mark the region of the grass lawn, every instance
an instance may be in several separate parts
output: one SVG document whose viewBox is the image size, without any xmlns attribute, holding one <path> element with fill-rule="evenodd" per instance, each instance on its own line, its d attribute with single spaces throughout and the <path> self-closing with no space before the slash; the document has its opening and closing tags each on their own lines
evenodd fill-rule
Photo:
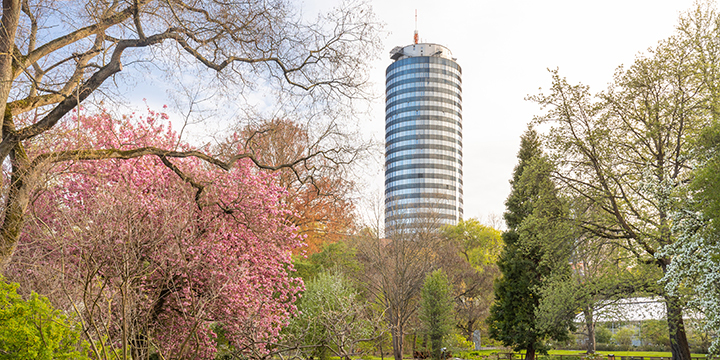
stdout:
<svg viewBox="0 0 720 360">
<path fill-rule="evenodd" d="M 669 358 L 672 356 L 670 352 L 635 351 L 634 351 L 597 351 L 596 353 L 604 357 L 609 354 L 613 354 L 617 360 L 620 360 L 620 357 L 624 356 L 633 357 L 664 357 Z M 509 352 L 509 350 L 478 350 L 456 355 L 464 359 L 475 360 L 487 359 L 488 356 L 493 354 L 500 353 L 504 354 Z M 571 355 L 577 355 L 579 360 L 581 356 L 585 355 L 585 351 L 581 350 L 549 350 L 549 356 L 558 355 L 568 356 Z M 364 355 L 357 358 L 359 359 L 368 360 L 382 360 L 379 356 Z M 706 354 L 690 354 L 694 358 L 705 358 Z M 383 358 L 386 360 L 393 360 L 392 354 Z M 557 359 L 567 360 L 574 358 L 561 357 L 557 357 Z M 536 356 L 545 358 L 547 356 L 536 354 Z M 404 359 L 413 359 L 406 356 Z M 517 353 L 514 358 L 518 360 Z M 330 358 L 334 360 L 336 358 Z"/>
<path fill-rule="evenodd" d="M 624 356 L 631 357 L 664 357 L 669 358 L 672 356 L 670 352 L 637 351 L 636 351 L 598 351 L 595 353 L 604 357 L 610 354 L 613 354 L 617 360 Z M 479 351 L 472 351 L 463 354 L 465 358 L 472 360 L 478 360 L 496 353 L 501 353 L 505 354 L 509 352 L 509 350 L 481 350 Z M 566 357 L 574 355 L 580 357 L 586 354 L 584 350 L 552 350 L 548 352 L 550 357 L 555 355 L 559 359 L 573 359 Z M 705 358 L 706 354 L 690 354 L 694 358 Z M 543 357 L 547 357 L 543 355 L 536 354 L 536 356 Z M 517 359 L 519 355 L 515 354 L 514 358 Z"/>
<path fill-rule="evenodd" d="M 623 356 L 648 357 L 671 357 L 671 352 L 663 352 L 641 351 L 598 351 L 595 353 L 605 356 L 609 354 L 613 354 L 617 357 Z M 549 352 L 550 355 L 578 355 L 585 354 L 585 351 L 581 350 L 554 350 Z"/>
<path fill-rule="evenodd" d="M 622 356 L 647 357 L 672 357 L 671 352 L 644 351 L 596 351 L 597 354 L 605 355 L 612 354 L 617 357 Z M 551 355 L 576 355 L 585 354 L 585 350 L 553 350 L 548 352 Z M 691 354 L 692 357 L 700 357 L 705 358 L 705 354 Z"/>
</svg>

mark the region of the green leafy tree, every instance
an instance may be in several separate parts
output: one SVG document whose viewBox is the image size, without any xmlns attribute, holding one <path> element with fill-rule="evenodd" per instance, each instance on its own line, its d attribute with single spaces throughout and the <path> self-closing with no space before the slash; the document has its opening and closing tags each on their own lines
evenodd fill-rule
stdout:
<svg viewBox="0 0 720 360">
<path fill-rule="evenodd" d="M 506 346 L 512 346 L 516 351 L 526 350 L 526 359 L 534 360 L 536 351 L 546 354 L 545 339 L 550 338 L 560 341 L 567 340 L 568 330 L 572 323 L 572 318 L 561 319 L 542 327 L 537 322 L 536 311 L 540 303 L 540 289 L 549 277 L 568 272 L 568 229 L 563 219 L 566 209 L 549 177 L 552 166 L 542 152 L 537 134 L 532 128 L 522 135 L 518 162 L 513 175 L 511 193 L 506 201 L 507 211 L 504 215 L 508 229 L 502 236 L 505 246 L 498 263 L 502 276 L 495 286 L 495 302 L 490 309 L 489 326 L 490 337 L 502 342 Z"/>
<path fill-rule="evenodd" d="M 347 274 L 352 274 L 360 271 L 360 265 L 355 257 L 355 250 L 348 245 L 346 238 L 336 242 L 321 245 L 320 251 L 309 255 L 307 257 L 295 256 L 293 263 L 298 275 L 306 282 L 313 280 L 320 274 L 326 271 L 338 271 Z"/>
<path fill-rule="evenodd" d="M 678 241 L 664 248 L 658 255 L 673 258 L 663 279 L 668 292 L 677 295 L 685 294 L 689 305 L 701 309 L 705 319 L 703 326 L 705 331 L 717 333 L 720 326 L 720 274 L 714 270 L 720 267 L 720 186 L 720 124 L 716 123 L 704 131 L 697 144 L 698 165 L 688 186 L 684 206 L 675 213 L 673 229 L 678 235 Z M 713 354 L 720 354 L 720 337 L 714 336 L 708 351 Z"/>
<path fill-rule="evenodd" d="M 582 329 L 586 336 L 586 346 L 588 353 L 594 353 L 596 348 L 596 329 L 595 318 L 617 300 L 624 298 L 631 294 L 646 296 L 656 293 L 659 288 L 657 284 L 647 282 L 647 278 L 658 278 L 659 269 L 653 265 L 641 264 L 625 260 L 628 256 L 632 261 L 632 256 L 626 251 L 617 247 L 612 243 L 576 228 L 578 235 L 572 253 L 572 273 L 554 277 L 540 289 L 541 301 L 537 313 L 540 324 L 552 324 L 559 318 L 575 317 L 576 314 L 581 314 L 584 318 Z"/>
<path fill-rule="evenodd" d="M 612 331 L 605 326 L 601 326 L 596 327 L 596 339 L 598 343 L 607 344 L 609 344 L 612 338 Z"/>
<path fill-rule="evenodd" d="M 480 223 L 477 219 L 472 218 L 466 220 L 460 219 L 456 225 L 451 225 L 443 227 L 443 235 L 457 243 L 460 252 L 467 262 L 480 271 L 484 271 L 484 265 L 496 263 L 502 248 L 501 232 L 498 230 Z"/>
<path fill-rule="evenodd" d="M 483 225 L 476 219 L 461 220 L 455 225 L 444 226 L 442 230 L 444 236 L 449 240 L 452 253 L 448 255 L 442 266 L 453 286 L 455 301 L 455 324 L 466 341 L 472 341 L 474 330 L 480 330 L 482 338 L 487 335 L 487 329 L 484 325 L 493 299 L 493 284 L 499 273 L 496 263 L 502 248 L 501 232 L 491 227 Z"/>
<path fill-rule="evenodd" d="M 80 327 L 73 324 L 66 317 L 52 307 L 48 299 L 33 292 L 28 300 L 24 300 L 17 293 L 17 284 L 5 282 L 4 278 L 0 277 L 0 359 L 37 359 L 41 360 L 60 359 L 87 359 L 88 357 L 84 354 L 81 340 Z"/>
<path fill-rule="evenodd" d="M 633 338 L 637 334 L 637 330 L 633 328 L 628 326 L 624 326 L 616 331 L 612 338 L 615 343 L 620 346 L 623 350 L 627 350 L 631 347 Z"/>
<path fill-rule="evenodd" d="M 346 278 L 340 273 L 322 272 L 306 284 L 306 290 L 298 305 L 298 315 L 293 319 L 285 330 L 285 334 L 282 346 L 280 350 L 295 349 L 295 353 L 303 358 L 314 358 L 325 360 L 332 356 L 347 358 L 354 355 L 359 343 L 373 341 L 376 336 L 374 324 L 378 323 L 379 319 L 369 319 L 369 304 L 361 301 L 357 292 Z"/>
<path fill-rule="evenodd" d="M 445 341 L 452 330 L 453 326 L 453 304 L 452 287 L 445 273 L 440 269 L 432 272 L 426 276 L 421 292 L 420 311 L 419 317 L 424 329 L 430 340 L 432 359 L 439 360 L 442 356 L 441 349 L 447 346 Z"/>
<path fill-rule="evenodd" d="M 547 147 L 557 156 L 558 170 L 555 176 L 574 197 L 585 199 L 604 215 L 587 217 L 580 213 L 574 214 L 577 222 L 586 230 L 627 250 L 637 264 L 652 264 L 667 276 L 673 268 L 682 268 L 674 263 L 680 259 L 679 254 L 692 254 L 694 247 L 699 255 L 712 253 L 713 241 L 706 243 L 691 241 L 692 228 L 699 228 L 701 223 L 692 216 L 687 218 L 685 230 L 681 230 L 674 214 L 685 211 L 683 186 L 692 178 L 692 170 L 697 160 L 692 144 L 702 130 L 717 121 L 720 108 L 720 52 L 717 41 L 720 34 L 720 18 L 713 6 L 707 1 L 681 16 L 675 35 L 664 40 L 646 54 L 640 56 L 627 68 L 620 67 L 606 92 L 591 95 L 587 86 L 570 84 L 554 70 L 551 92 L 533 97 L 548 112 L 537 118 L 538 122 L 553 125 L 547 136 Z M 660 293 L 665 302 L 673 360 L 690 360 L 690 352 L 682 314 L 685 305 L 683 279 L 679 272 L 676 281 L 670 281 Z M 688 262 L 702 267 L 705 262 L 696 260 Z M 651 284 L 659 280 L 658 276 L 645 279 Z M 703 297 L 718 297 L 707 292 L 699 293 Z"/>
<path fill-rule="evenodd" d="M 641 338 L 642 343 L 645 344 L 659 346 L 657 345 L 669 346 L 670 342 L 668 334 L 668 326 L 667 321 L 650 319 L 643 321 L 640 325 L 640 330 L 639 334 Z"/>
</svg>

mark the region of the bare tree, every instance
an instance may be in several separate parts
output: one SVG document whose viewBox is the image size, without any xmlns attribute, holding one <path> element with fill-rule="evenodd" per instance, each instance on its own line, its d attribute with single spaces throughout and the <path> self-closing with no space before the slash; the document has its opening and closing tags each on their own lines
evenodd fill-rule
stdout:
<svg viewBox="0 0 720 360">
<path fill-rule="evenodd" d="M 392 339 L 393 353 L 395 360 L 401 360 L 404 349 L 404 337 L 409 329 L 410 323 L 416 314 L 418 307 L 419 296 L 426 274 L 438 267 L 439 262 L 437 249 L 442 245 L 442 237 L 440 236 L 438 219 L 428 217 L 423 224 L 413 223 L 411 228 L 405 229 L 395 228 L 392 237 L 383 239 L 377 236 L 377 232 L 367 231 L 355 239 L 357 255 L 365 270 L 361 277 L 373 300 L 385 310 L 385 320 L 388 324 Z"/>
<path fill-rule="evenodd" d="M 195 151 L 179 151 L 148 147 L 122 151 L 115 149 L 87 149 L 41 154 L 29 159 L 23 149 L 30 142 L 42 143 L 64 116 L 91 97 L 108 99 L 127 70 L 143 70 L 142 65 L 155 69 L 213 74 L 205 77 L 230 93 L 251 90 L 257 81 L 270 86 L 280 99 L 317 117 L 325 116 L 335 121 L 338 109 L 346 109 L 353 100 L 366 97 L 366 74 L 369 59 L 375 56 L 378 44 L 377 25 L 369 6 L 361 2 L 349 2 L 307 24 L 287 0 L 220 1 L 146 0 L 109 1 L 93 0 L 66 2 L 47 0 L 4 0 L 0 32 L 0 110 L 3 115 L 0 131 L 0 161 L 10 160 L 3 197 L 5 203 L 0 230 L 0 264 L 5 264 L 13 252 L 21 232 L 38 165 L 43 162 L 59 162 L 73 160 L 129 159 L 147 155 L 162 157 L 165 165 L 173 169 L 172 158 L 198 157 L 217 167 L 228 168 L 240 158 L 250 158 L 260 167 L 269 169 L 292 168 L 315 156 L 333 154 L 325 147 L 282 164 L 264 164 L 247 152 L 222 159 Z"/>
</svg>

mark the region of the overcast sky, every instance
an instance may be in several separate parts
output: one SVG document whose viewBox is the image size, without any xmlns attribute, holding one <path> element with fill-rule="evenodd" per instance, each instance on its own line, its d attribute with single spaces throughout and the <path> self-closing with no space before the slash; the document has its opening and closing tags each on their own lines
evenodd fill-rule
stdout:
<svg viewBox="0 0 720 360">
<path fill-rule="evenodd" d="M 693 0 L 616 0 L 594 1 L 572 0 L 496 0 L 492 1 L 452 0 L 370 0 L 378 19 L 386 24 L 384 46 L 372 75 L 377 94 L 384 94 L 384 69 L 391 63 L 389 52 L 393 47 L 411 44 L 415 27 L 415 9 L 419 15 L 417 25 L 421 42 L 439 43 L 448 47 L 463 69 L 464 190 L 465 218 L 478 218 L 484 221 L 492 214 L 501 215 L 510 189 L 508 181 L 515 165 L 520 136 L 534 116 L 542 111 L 536 104 L 523 100 L 526 96 L 538 93 L 539 88 L 548 89 L 551 78 L 547 69 L 559 68 L 560 74 L 573 83 L 581 82 L 590 86 L 593 92 L 603 90 L 611 80 L 615 69 L 622 64 L 630 65 L 637 55 L 673 34 L 679 14 L 693 7 Z M 361 122 L 364 130 L 381 142 L 384 138 L 384 98 L 380 97 L 373 105 L 373 114 Z M 361 196 L 377 199 L 383 191 L 384 176 L 382 166 L 384 159 L 378 159 L 374 168 L 366 169 L 368 185 Z M 156 90 L 146 93 L 141 86 L 134 89 L 136 99 L 146 98 L 149 105 L 156 109 L 167 103 L 172 117 L 182 118 L 172 111 L 173 103 Z M 339 4 L 341 0 L 306 0 L 299 5 L 308 17 Z"/>
<path fill-rule="evenodd" d="M 693 0 L 616 0 L 594 1 L 570 0 L 443 1 L 375 0 L 372 6 L 390 33 L 374 74 L 380 92 L 384 92 L 384 70 L 390 64 L 389 51 L 395 46 L 409 45 L 412 41 L 415 22 L 414 13 L 418 10 L 418 29 L 421 42 L 439 43 L 450 48 L 463 70 L 464 200 L 466 218 L 486 219 L 489 214 L 502 214 L 510 187 L 508 181 L 515 165 L 520 136 L 533 116 L 543 111 L 535 104 L 524 100 L 527 95 L 538 93 L 538 88 L 548 89 L 551 79 L 547 68 L 559 68 L 560 74 L 573 83 L 581 82 L 590 86 L 593 92 L 603 90 L 611 80 L 615 69 L 622 64 L 630 65 L 637 55 L 673 33 L 680 13 L 692 8 Z M 375 114 L 367 126 L 382 140 L 384 133 L 384 98 L 374 106 Z M 375 182 L 375 189 L 382 189 L 383 177 L 379 176 Z"/>
</svg>

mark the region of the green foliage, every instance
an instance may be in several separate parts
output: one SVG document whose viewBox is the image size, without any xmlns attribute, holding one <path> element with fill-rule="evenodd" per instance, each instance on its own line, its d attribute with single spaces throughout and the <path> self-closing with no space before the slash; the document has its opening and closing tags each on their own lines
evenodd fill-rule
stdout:
<svg viewBox="0 0 720 360">
<path fill-rule="evenodd" d="M 720 123 L 716 123 L 704 131 L 698 142 L 697 152 L 703 165 L 695 171 L 695 175 L 690 187 L 696 191 L 697 198 L 703 212 L 708 219 L 716 219 L 712 223 L 715 232 L 719 231 L 716 221 L 720 220 Z"/>
<path fill-rule="evenodd" d="M 461 335 L 456 333 L 449 334 L 448 346 L 454 353 L 462 351 L 466 351 L 470 350 L 474 348 L 474 343 L 468 340 Z"/>
<path fill-rule="evenodd" d="M 605 326 L 597 326 L 595 329 L 596 342 L 600 343 L 604 343 L 607 344 L 611 342 L 612 338 L 612 331 Z"/>
<path fill-rule="evenodd" d="M 529 166 L 532 160 L 542 155 L 540 141 L 536 131 L 530 129 L 525 132 L 521 138 L 521 143 L 518 155 L 519 161 L 513 172 L 513 177 L 511 181 L 512 189 L 511 193 L 506 202 L 507 211 L 503 214 L 509 229 L 514 229 L 518 228 L 523 220 L 532 213 L 532 203 L 527 201 L 527 196 L 525 196 L 523 187 L 520 183 L 522 174 L 527 166 Z"/>
<path fill-rule="evenodd" d="M 568 257 L 571 232 L 563 219 L 567 209 L 549 177 L 553 165 L 542 154 L 536 132 L 530 128 L 521 138 L 521 148 L 518 155 L 519 161 L 512 180 L 512 191 L 506 202 L 507 211 L 504 215 L 509 229 L 501 235 L 505 246 L 498 263 L 502 276 L 496 283 L 495 298 L 488 321 L 490 337 L 517 351 L 525 349 L 530 357 L 534 357 L 535 351 L 546 352 L 546 337 L 564 342 L 568 337 L 568 330 L 572 325 L 572 317 L 561 318 L 542 326 L 538 322 L 536 311 L 540 304 L 542 288 L 551 277 L 569 274 Z"/>
<path fill-rule="evenodd" d="M 447 225 L 442 228 L 442 234 L 444 238 L 449 240 L 447 249 L 451 249 L 452 254 L 445 255 L 442 267 L 453 285 L 454 296 L 457 300 L 454 313 L 456 327 L 468 342 L 472 337 L 475 330 L 480 330 L 486 341 L 487 328 L 485 322 L 493 296 L 493 284 L 499 273 L 496 263 L 503 246 L 500 231 L 482 224 L 476 219 L 461 220 L 455 225 Z"/>
<path fill-rule="evenodd" d="M 80 329 L 69 321 L 66 316 L 53 308 L 47 299 L 33 292 L 28 300 L 22 299 L 17 293 L 18 285 L 5 282 L 4 278 L 0 277 L 0 359 L 85 359 L 89 358 L 83 352 Z"/>
<path fill-rule="evenodd" d="M 720 14 L 713 0 L 701 0 L 680 16 L 676 33 L 636 59 L 630 66 L 620 67 L 607 90 L 593 95 L 586 86 L 570 84 L 554 70 L 550 94 L 531 97 L 547 110 L 546 114 L 536 117 L 536 122 L 554 126 L 548 131 L 546 143 L 558 158 L 559 175 L 568 193 L 588 202 L 589 212 L 575 211 L 578 222 L 594 236 L 629 250 L 637 263 L 654 263 L 664 274 L 664 288 L 655 293 L 666 300 L 673 358 L 689 359 L 689 349 L 681 311 L 687 304 L 700 309 L 708 321 L 707 330 L 720 329 L 720 273 L 714 271 L 720 264 L 720 251 L 717 225 L 720 212 L 720 157 L 717 157 L 720 134 L 717 130 L 720 117 Z M 716 340 L 711 352 L 720 355 L 720 337 Z M 646 277 L 647 284 L 657 283 L 658 277 Z M 701 149 L 692 146 L 699 137 Z M 711 132 L 700 136 L 706 128 Z"/>
<path fill-rule="evenodd" d="M 641 340 L 644 345 L 660 345 L 669 346 L 670 344 L 668 325 L 667 321 L 663 320 L 645 320 L 640 325 L 640 332 Z"/>
<path fill-rule="evenodd" d="M 617 344 L 623 349 L 628 350 L 632 344 L 633 337 L 637 334 L 637 330 L 635 328 L 628 326 L 624 326 L 617 330 L 612 337 L 613 342 Z"/>
<path fill-rule="evenodd" d="M 363 316 L 366 314 L 366 306 L 358 301 L 358 295 L 346 278 L 340 273 L 321 272 L 312 280 L 306 284 L 306 289 L 298 305 L 298 313 L 285 330 L 285 341 L 294 341 L 293 345 L 299 345 L 306 347 L 301 351 L 306 358 L 311 356 L 320 359 L 329 359 L 331 353 L 336 356 L 344 356 L 355 349 L 359 340 L 373 338 L 373 322 Z"/>
<path fill-rule="evenodd" d="M 528 259 L 524 258 L 516 246 L 511 244 L 516 241 L 514 234 L 507 232 L 502 235 L 507 245 L 498 263 L 503 276 L 496 282 L 495 293 L 495 301 L 491 307 L 491 313 L 488 320 L 489 326 L 489 337 L 500 341 L 506 346 L 513 346 L 516 351 L 523 349 L 528 346 L 534 346 L 536 339 L 528 337 L 533 335 L 535 319 L 534 315 L 537 304 L 537 297 L 532 290 L 533 283 L 532 275 L 529 271 L 534 264 Z"/>
<path fill-rule="evenodd" d="M 443 227 L 442 231 L 444 236 L 454 241 L 460 246 L 460 250 L 462 254 L 471 265 L 479 271 L 484 271 L 484 265 L 492 264 L 496 262 L 500 254 L 502 247 L 501 232 L 493 228 L 481 224 L 477 219 L 472 218 L 466 220 L 460 219 L 456 225 L 450 225 Z"/>
<path fill-rule="evenodd" d="M 442 270 L 438 269 L 427 275 L 425 279 L 421 293 L 420 310 L 419 318 L 423 325 L 423 330 L 430 337 L 432 359 L 439 360 L 441 357 L 441 350 L 445 345 L 445 340 L 451 332 L 453 323 L 453 308 L 452 287 L 445 274 Z"/>
<path fill-rule="evenodd" d="M 346 242 L 342 241 L 337 241 L 339 242 L 324 244 L 320 252 L 312 254 L 306 258 L 296 257 L 293 262 L 296 271 L 296 275 L 302 278 L 305 282 L 309 282 L 323 272 L 327 271 L 336 270 L 348 273 L 359 272 L 360 266 L 356 259 L 354 250 L 348 246 Z"/>
</svg>

